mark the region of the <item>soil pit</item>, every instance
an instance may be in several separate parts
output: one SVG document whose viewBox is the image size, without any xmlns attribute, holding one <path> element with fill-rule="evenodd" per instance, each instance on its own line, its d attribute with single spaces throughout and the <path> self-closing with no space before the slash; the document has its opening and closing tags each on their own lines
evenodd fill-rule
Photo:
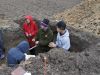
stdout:
<svg viewBox="0 0 100 75">
<path fill-rule="evenodd" d="M 4 36 L 4 40 L 6 51 L 9 51 L 7 50 L 11 48 L 14 47 L 23 40 L 25 40 L 25 37 L 23 32 L 19 29 L 14 30 L 12 29 L 13 30 L 7 29 L 2 29 L 2 31 L 4 35 L 3 38 Z M 68 27 L 69 32 L 70 32 L 71 46 L 70 50 L 68 51 L 75 52 L 81 52 L 82 51 L 90 45 L 90 42 L 86 41 L 88 40 L 82 39 L 79 37 L 75 35 L 73 34 L 75 33 L 71 33 L 73 30 L 74 29 L 70 29 L 70 31 Z M 54 35 L 54 42 L 56 38 L 56 36 L 57 35 L 55 23 L 51 22 L 53 23 L 50 23 L 50 26 L 53 31 Z M 18 21 L 20 22 L 16 21 L 13 22 L 15 22 L 19 24 L 20 24 L 21 27 L 23 20 Z M 39 25 L 40 21 L 36 20 Z"/>
</svg>

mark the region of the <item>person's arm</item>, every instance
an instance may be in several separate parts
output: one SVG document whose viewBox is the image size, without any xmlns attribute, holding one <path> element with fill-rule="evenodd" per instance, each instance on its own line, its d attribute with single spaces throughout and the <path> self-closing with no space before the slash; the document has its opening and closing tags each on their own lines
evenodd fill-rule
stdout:
<svg viewBox="0 0 100 75">
<path fill-rule="evenodd" d="M 70 41 L 69 37 L 65 37 L 67 38 L 63 39 L 62 43 L 62 47 L 66 52 L 70 47 Z"/>
<path fill-rule="evenodd" d="M 38 32 L 38 28 L 36 24 L 34 24 L 34 30 L 31 34 L 32 36 L 36 36 Z"/>
<path fill-rule="evenodd" d="M 59 45 L 58 41 L 60 40 L 58 40 L 59 34 L 57 34 L 56 42 L 55 43 L 57 48 L 60 48 Z"/>
<path fill-rule="evenodd" d="M 41 29 L 40 28 L 35 38 L 36 41 L 39 41 L 40 33 L 41 33 Z"/>
</svg>

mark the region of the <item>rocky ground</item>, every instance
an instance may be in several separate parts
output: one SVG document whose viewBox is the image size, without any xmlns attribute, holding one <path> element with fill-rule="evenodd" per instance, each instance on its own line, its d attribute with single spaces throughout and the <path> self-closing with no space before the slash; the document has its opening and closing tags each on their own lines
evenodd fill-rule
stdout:
<svg viewBox="0 0 100 75">
<path fill-rule="evenodd" d="M 80 3 L 81 0 L 66 0 L 68 1 L 64 0 L 0 0 L 0 14 L 2 14 L 6 16 L 8 18 L 12 18 L 12 19 L 16 18 L 20 16 L 29 14 L 34 16 L 36 18 L 40 19 L 45 17 L 49 17 L 48 18 L 55 14 L 55 13 L 64 11 L 65 10 L 72 7 L 77 4 Z"/>
<path fill-rule="evenodd" d="M 61 20 L 67 21 L 65 22 L 69 25 L 67 26 L 70 26 L 76 29 L 86 32 L 93 33 L 95 35 L 100 35 L 100 0 L 84 0 L 83 2 L 78 5 L 73 7 L 72 9 L 66 10 L 63 12 L 59 13 L 56 15 L 55 13 L 54 18 L 54 19 Z"/>
<path fill-rule="evenodd" d="M 71 45 L 72 45 L 71 50 L 71 52 L 69 52 L 65 53 L 63 49 L 59 49 L 55 48 L 46 53 L 41 53 L 35 58 L 31 58 L 27 61 L 26 62 L 22 62 L 19 66 L 23 67 L 26 71 L 28 71 L 32 73 L 32 75 L 100 75 L 100 37 L 99 39 L 100 33 L 100 26 L 99 28 L 100 22 L 100 0 L 83 0 L 81 3 L 71 9 L 69 9 L 67 10 L 61 8 L 62 10 L 66 10 L 65 11 L 62 12 L 59 10 L 58 14 L 54 13 L 54 16 L 50 17 L 51 22 L 50 24 L 51 26 L 55 26 L 56 23 L 58 23 L 54 21 L 59 20 L 63 20 L 66 22 L 68 30 L 70 31 Z M 4 40 L 7 41 L 8 41 L 5 45 L 7 49 L 8 49 L 13 46 L 16 46 L 20 41 L 24 39 L 25 38 L 21 35 L 20 35 L 21 33 L 19 25 L 13 22 L 8 20 L 1 20 L 0 22 L 2 23 L 1 28 L 5 34 L 4 37 L 8 37 L 9 38 Z M 3 64 L 0 68 L 0 75 L 10 75 L 11 73 L 17 66 L 14 68 L 10 68 Z M 48 58 L 47 59 L 45 64 L 45 62 L 44 57 Z M 5 24 L 1 22 L 5 21 Z M 9 35 L 5 35 L 9 33 L 11 34 Z M 16 41 L 16 40 L 18 41 L 13 43 L 13 41 Z M 52 29 L 55 30 L 54 27 Z M 5 0 L 4 1 L 1 2 L 5 2 Z M 65 1 L 63 0 L 62 0 L 63 2 Z M 55 1 L 57 0 L 52 0 Z M 8 24 L 10 25 L 5 25 Z M 5 72 L 6 70 L 6 74 Z M 59 4 L 59 1 L 58 2 Z M 13 44 L 10 44 L 11 43 Z M 44 74 L 45 73 L 47 74 Z"/>
</svg>

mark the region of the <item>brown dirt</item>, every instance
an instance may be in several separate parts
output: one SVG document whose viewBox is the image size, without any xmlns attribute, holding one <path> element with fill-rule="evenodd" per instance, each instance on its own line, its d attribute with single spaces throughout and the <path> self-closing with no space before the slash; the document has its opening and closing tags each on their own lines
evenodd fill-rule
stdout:
<svg viewBox="0 0 100 75">
<path fill-rule="evenodd" d="M 61 19 L 65 21 L 67 24 L 69 26 L 82 31 L 92 33 L 97 36 L 99 36 L 100 34 L 100 25 L 99 27 L 100 23 L 100 0 L 84 0 L 83 2 L 78 5 L 73 7 L 72 9 L 66 10 L 65 11 L 54 15 L 54 19 L 58 20 L 62 20 Z"/>
<path fill-rule="evenodd" d="M 0 14 L 4 14 L 6 16 L 4 17 L 15 19 L 13 18 L 17 18 L 23 15 L 28 15 L 26 14 L 33 15 L 33 17 L 35 17 L 39 19 L 41 19 L 45 17 L 49 17 L 48 18 L 55 14 L 56 13 L 61 12 L 67 9 L 72 7 L 77 4 L 80 3 L 81 0 L 66 0 L 68 1 L 64 0 L 0 0 Z"/>
<path fill-rule="evenodd" d="M 61 20 L 61 18 L 68 24 L 67 27 L 70 32 L 71 44 L 72 45 L 71 50 L 73 52 L 69 52 L 65 53 L 63 49 L 59 49 L 55 48 L 50 50 L 50 51 L 45 53 L 41 53 L 35 58 L 30 58 L 28 61 L 24 62 L 23 62 L 19 65 L 21 66 L 27 71 L 31 72 L 32 74 L 33 75 L 44 75 L 44 61 L 43 57 L 46 56 L 47 58 L 46 69 L 47 75 L 100 75 L 100 44 L 99 33 L 100 27 L 97 27 L 100 25 L 99 21 L 100 21 L 99 17 L 100 18 L 99 14 L 100 12 L 99 10 L 100 0 L 83 0 L 83 2 L 76 6 L 71 9 L 68 10 L 61 13 L 59 13 L 52 18 L 50 25 L 53 26 L 52 29 L 55 30 L 55 24 L 58 23 L 54 21 L 57 20 Z M 4 37 L 5 41 L 8 41 L 5 45 L 7 46 L 7 49 L 11 47 L 16 45 L 20 40 L 24 39 L 23 36 L 19 35 L 22 33 L 20 32 L 17 34 L 19 27 L 19 25 L 13 22 L 9 22 L 10 27 L 14 27 L 15 28 L 11 28 L 4 26 L 3 28 L 5 35 L 4 34 L 5 38 Z M 0 68 L 0 75 L 10 75 L 11 71 L 13 71 L 18 65 L 14 68 L 9 68 L 5 65 L 2 65 Z M 15 41 L 16 41 L 12 46 L 10 43 L 12 42 L 8 42 L 13 39 L 12 44 L 14 40 Z M 20 37 L 23 37 L 18 41 L 17 41 Z M 11 33 L 11 35 L 6 35 L 6 34 Z M 18 26 L 18 29 L 16 29 L 16 26 Z M 7 40 L 6 38 L 7 36 L 8 38 Z M 17 39 L 14 37 L 18 37 Z M 5 72 L 6 70 L 6 74 Z M 12 25 L 13 24 L 15 25 Z"/>
</svg>

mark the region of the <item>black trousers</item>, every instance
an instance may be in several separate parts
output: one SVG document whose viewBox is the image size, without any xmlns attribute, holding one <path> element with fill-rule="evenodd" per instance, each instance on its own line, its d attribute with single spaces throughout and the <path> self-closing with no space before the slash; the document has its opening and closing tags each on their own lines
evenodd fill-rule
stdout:
<svg viewBox="0 0 100 75">
<path fill-rule="evenodd" d="M 31 55 L 36 55 L 36 53 L 35 49 L 31 49 L 30 52 Z"/>
</svg>

